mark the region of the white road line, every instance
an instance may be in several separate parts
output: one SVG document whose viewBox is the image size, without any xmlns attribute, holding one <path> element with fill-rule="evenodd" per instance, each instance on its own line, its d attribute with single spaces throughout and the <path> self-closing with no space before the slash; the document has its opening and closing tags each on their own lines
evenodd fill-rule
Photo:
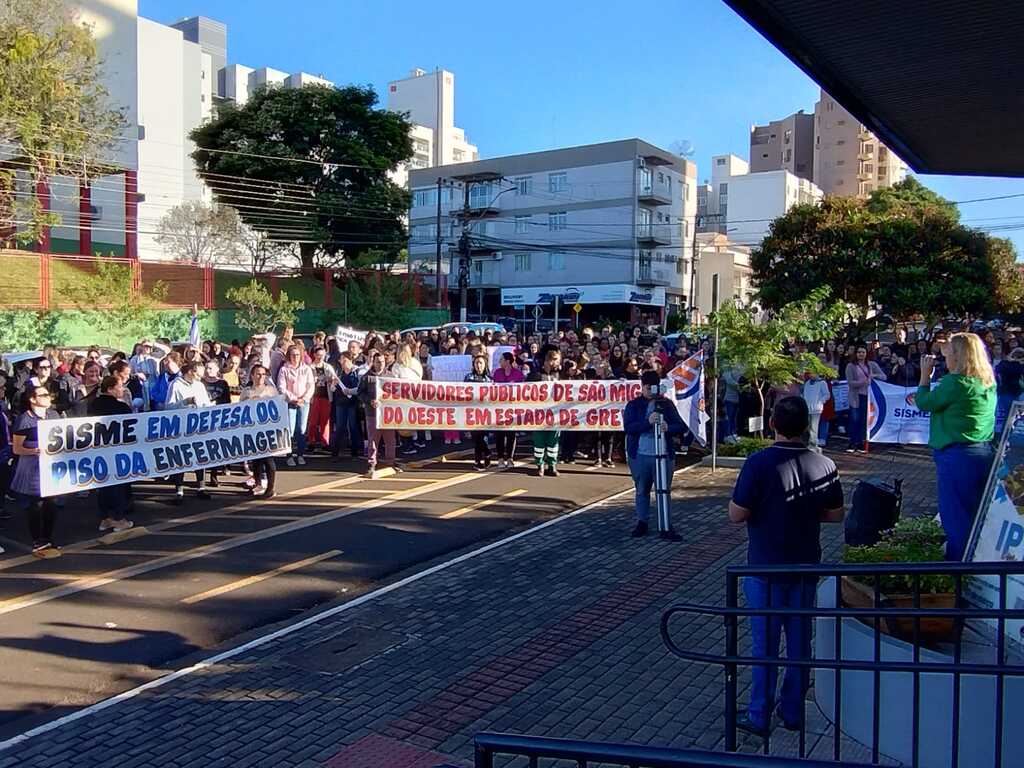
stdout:
<svg viewBox="0 0 1024 768">
<path fill-rule="evenodd" d="M 0 742 L 0 752 L 34 737 L 54 730 L 138 696 L 143 693 L 205 669 L 334 616 L 352 609 L 417 581 L 542 530 L 624 496 L 633 492 L 632 487 L 573 511 L 426 569 L 349 601 L 325 610 L 235 647 L 209 657 L 193 665 L 176 671 L 22 733 Z M 683 472 L 700 465 L 693 465 L 677 471 Z"/>
<path fill-rule="evenodd" d="M 274 569 L 238 580 L 182 599 L 181 603 L 192 604 L 246 587 L 269 579 L 275 576 L 290 572 L 342 554 L 341 550 L 330 550 L 330 551 L 298 561 L 284 565 Z"/>
<path fill-rule="evenodd" d="M 526 489 L 517 489 L 498 496 L 465 506 L 441 515 L 439 519 L 451 519 L 456 518 L 477 510 L 482 509 L 526 493 Z"/>
<path fill-rule="evenodd" d="M 470 481 L 479 477 L 476 473 L 466 473 L 453 478 L 367 502 L 355 507 L 346 505 L 308 517 L 230 539 L 205 545 L 99 575 L 86 577 L 71 583 L 28 594 L 0 602 L 0 615 L 30 607 L 150 572 L 292 532 L 361 512 L 379 508 L 393 502 L 406 500 Z M 114 553 L 109 550 L 94 550 L 107 552 Z"/>
</svg>

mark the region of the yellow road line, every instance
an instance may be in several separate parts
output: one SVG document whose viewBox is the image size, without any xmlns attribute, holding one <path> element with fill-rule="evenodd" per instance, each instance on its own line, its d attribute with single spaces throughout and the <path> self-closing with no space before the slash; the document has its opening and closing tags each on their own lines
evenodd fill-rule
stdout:
<svg viewBox="0 0 1024 768">
<path fill-rule="evenodd" d="M 340 550 L 330 550 L 330 551 L 282 566 L 266 572 L 238 580 L 182 599 L 181 603 L 192 604 L 255 584 L 266 580 L 278 575 L 290 572 L 342 554 Z"/>
<path fill-rule="evenodd" d="M 17 580 L 33 580 L 56 581 L 73 581 L 81 577 L 80 575 L 68 574 L 22 572 L 20 573 L 0 573 L 0 580 L 4 579 Z"/>
<path fill-rule="evenodd" d="M 465 506 L 444 514 L 440 516 L 440 519 L 450 519 L 459 517 L 469 513 L 501 502 L 508 499 L 514 498 L 527 492 L 525 489 L 517 489 L 493 498 L 480 501 L 470 505 Z"/>
<path fill-rule="evenodd" d="M 479 478 L 479 473 L 469 472 L 425 486 L 378 499 L 368 500 L 358 506 L 341 506 L 307 517 L 255 532 L 208 544 L 134 565 L 121 568 L 101 574 L 87 576 L 70 583 L 29 593 L 0 602 L 0 615 L 30 607 L 85 591 L 102 587 L 129 578 L 179 564 L 320 524 L 361 512 L 385 506 L 392 502 L 406 500 L 464 483 Z"/>
</svg>

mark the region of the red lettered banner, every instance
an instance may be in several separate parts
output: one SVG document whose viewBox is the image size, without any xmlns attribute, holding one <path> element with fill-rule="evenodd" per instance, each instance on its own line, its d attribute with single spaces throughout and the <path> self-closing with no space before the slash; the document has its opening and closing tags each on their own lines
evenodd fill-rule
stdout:
<svg viewBox="0 0 1024 768">
<path fill-rule="evenodd" d="M 527 383 L 473 383 L 419 382 L 381 377 L 377 379 L 377 402 L 376 419 L 378 427 L 411 430 L 565 430 L 584 431 L 617 430 L 622 428 L 622 413 L 626 403 L 641 394 L 641 384 L 637 381 L 576 380 Z"/>
</svg>

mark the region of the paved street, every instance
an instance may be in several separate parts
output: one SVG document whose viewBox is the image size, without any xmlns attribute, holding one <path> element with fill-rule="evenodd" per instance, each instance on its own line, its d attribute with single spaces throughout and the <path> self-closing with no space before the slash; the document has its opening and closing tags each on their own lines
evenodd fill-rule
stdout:
<svg viewBox="0 0 1024 768">
<path fill-rule="evenodd" d="M 691 468 L 676 474 L 673 520 L 686 539 L 680 544 L 627 538 L 632 511 L 628 496 L 599 505 L 362 601 L 351 601 L 293 631 L 285 631 L 180 677 L 0 751 L 0 767 L 117 765 L 302 766 L 418 768 L 469 764 L 473 734 L 485 730 L 722 749 L 722 682 L 720 670 L 683 662 L 667 654 L 658 635 L 658 620 L 664 607 L 679 600 L 722 603 L 725 566 L 744 561 L 744 529 L 727 522 L 723 512 L 736 472 Z M 906 450 L 898 455 L 838 456 L 848 491 L 858 476 L 898 474 L 906 478 L 906 513 L 934 513 L 932 469 L 926 451 Z M 539 493 L 535 484 L 513 476 L 489 477 L 461 485 L 464 505 L 478 487 L 489 497 L 517 487 L 528 488 L 530 504 L 549 504 L 561 481 Z M 409 546 L 436 521 L 406 516 L 384 507 L 365 513 L 364 528 L 402 526 L 401 546 Z M 721 642 L 721 621 L 696 619 L 677 628 L 677 637 L 691 647 L 712 649 Z M 168 569 L 156 578 L 179 574 L 173 596 L 195 594 L 229 579 L 202 571 Z M 236 596 L 208 603 L 207 623 L 229 622 L 228 613 L 253 601 Z M 842 528 L 833 524 L 825 535 L 827 557 L 837 556 Z M 322 537 L 321 550 L 350 550 L 355 541 Z M 105 601 L 91 590 L 93 627 L 106 619 L 96 612 Z M 69 609 L 67 623 L 83 622 L 84 605 Z M 786 754 L 794 746 L 780 737 L 772 748 Z M 268 557 L 250 570 L 263 571 L 275 565 Z M 321 562 L 341 569 L 346 557 Z M 49 605 L 75 605 L 78 597 Z M 810 745 L 827 748 L 813 735 Z"/>
<path fill-rule="evenodd" d="M 28 554 L 27 534 L 17 514 L 0 534 L 7 553 L 0 556 L 0 609 L 4 630 L 0 645 L 0 739 L 158 676 L 247 631 L 292 618 L 313 607 L 356 596 L 402 572 L 617 492 L 629 484 L 625 467 L 596 470 L 588 463 L 568 467 L 559 480 L 533 478 L 525 465 L 513 472 L 478 474 L 466 457 L 453 453 L 451 461 L 421 460 L 404 473 L 370 481 L 357 475 L 357 463 L 336 465 L 326 458 L 311 458 L 308 467 L 278 472 L 278 498 L 265 503 L 241 494 L 239 475 L 228 477 L 209 502 L 188 497 L 184 506 L 173 506 L 171 487 L 145 483 L 137 489 L 138 529 L 109 544 L 97 539 L 93 500 L 73 498 L 59 516 L 57 531 L 66 553 L 59 559 L 39 561 Z"/>
</svg>

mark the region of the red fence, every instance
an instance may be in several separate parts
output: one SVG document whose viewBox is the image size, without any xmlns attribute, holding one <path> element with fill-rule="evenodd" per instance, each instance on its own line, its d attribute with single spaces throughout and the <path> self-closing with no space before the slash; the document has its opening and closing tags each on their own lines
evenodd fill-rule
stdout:
<svg viewBox="0 0 1024 768">
<path fill-rule="evenodd" d="M 95 260 L 89 257 L 8 250 L 0 252 L 0 308 L 41 310 L 77 308 L 76 291 L 84 276 L 95 273 Z M 419 307 L 448 306 L 447 285 L 442 277 L 440 302 L 437 295 L 435 276 L 419 274 L 389 274 L 376 270 L 364 270 L 338 274 L 329 269 L 317 269 L 312 271 L 262 274 L 256 277 L 276 296 L 284 290 L 290 298 L 302 300 L 307 309 L 344 308 L 346 301 L 345 290 L 349 280 L 371 281 L 400 280 L 405 283 L 409 296 Z M 134 291 L 150 290 L 160 282 L 167 288 L 167 295 L 162 304 L 168 307 L 190 307 L 194 304 L 203 309 L 230 308 L 225 292 L 252 280 L 250 273 L 170 262 L 141 261 L 126 258 L 102 257 L 132 269 Z"/>
</svg>

